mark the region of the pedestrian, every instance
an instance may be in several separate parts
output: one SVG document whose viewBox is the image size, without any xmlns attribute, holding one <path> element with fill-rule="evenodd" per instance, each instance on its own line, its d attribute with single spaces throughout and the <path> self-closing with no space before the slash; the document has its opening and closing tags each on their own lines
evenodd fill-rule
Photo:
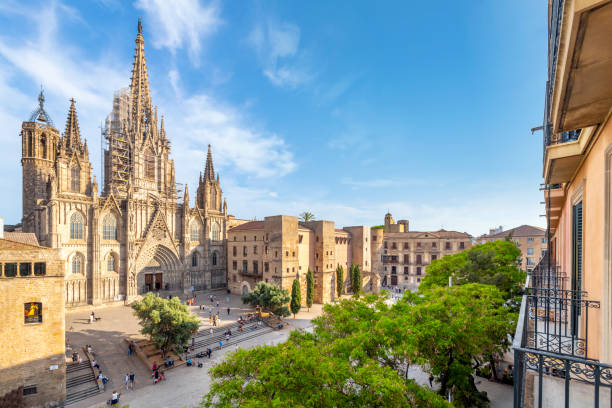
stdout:
<svg viewBox="0 0 612 408">
<path fill-rule="evenodd" d="M 213 303 L 213 297 L 211 294 L 209 297 L 211 303 Z"/>
<path fill-rule="evenodd" d="M 192 337 L 191 346 L 193 350 L 194 347 L 195 337 Z"/>
<path fill-rule="evenodd" d="M 216 307 L 219 308 L 219 301 L 216 302 Z"/>
<path fill-rule="evenodd" d="M 226 298 L 226 301 L 229 305 L 230 299 L 230 298 L 228 295 Z"/>
<path fill-rule="evenodd" d="M 202 311 L 202 304 L 199 305 L 199 310 Z"/>
<path fill-rule="evenodd" d="M 230 314 L 230 306 L 229 308 L 228 306 L 227 311 L 228 317 Z"/>
<path fill-rule="evenodd" d="M 129 385 L 131 390 L 134 390 L 135 380 L 135 374 L 132 370 L 129 375 Z"/>
<path fill-rule="evenodd" d="M 208 358 L 210 359 L 212 354 L 212 349 L 209 347 L 207 351 Z"/>
<path fill-rule="evenodd" d="M 213 332 L 213 327 L 210 327 L 210 333 L 212 336 Z"/>
<path fill-rule="evenodd" d="M 221 340 L 219 340 L 219 348 L 222 349 L 223 343 L 223 341 Z"/>
<path fill-rule="evenodd" d="M 129 373 L 126 373 L 125 377 L 124 381 L 125 379 L 125 389 L 127 390 L 129 387 Z"/>
<path fill-rule="evenodd" d="M 434 378 L 432 374 L 429 375 L 429 380 L 430 388 L 433 388 L 433 382 Z"/>
<path fill-rule="evenodd" d="M 113 405 L 118 404 L 119 400 L 119 398 L 120 394 L 115 390 L 112 392 L 111 399 L 111 405 Z"/>
<path fill-rule="evenodd" d="M 209 316 L 209 324 L 212 325 L 212 316 Z"/>
</svg>

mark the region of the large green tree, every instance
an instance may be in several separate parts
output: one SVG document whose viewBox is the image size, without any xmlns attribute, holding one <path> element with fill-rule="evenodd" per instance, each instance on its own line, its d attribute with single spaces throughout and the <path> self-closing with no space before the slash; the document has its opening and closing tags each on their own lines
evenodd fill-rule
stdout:
<svg viewBox="0 0 612 408">
<path fill-rule="evenodd" d="M 343 292 L 344 286 L 344 268 L 340 265 L 339 264 L 336 270 L 336 288 L 337 298 L 341 298 Z"/>
<path fill-rule="evenodd" d="M 242 296 L 243 303 L 255 306 L 260 306 L 279 316 L 285 317 L 291 315 L 287 305 L 291 299 L 288 291 L 280 288 L 279 286 L 263 282 L 258 282 L 255 288 L 247 294 Z"/>
<path fill-rule="evenodd" d="M 390 327 L 412 347 L 408 349 L 411 361 L 426 365 L 441 384 L 440 394 L 445 395 L 448 390 L 452 390 L 454 394 L 454 405 L 460 407 L 488 407 L 487 394 L 479 393 L 475 386 L 473 375 L 478 361 L 504 352 L 508 346 L 508 334 L 515 326 L 517 316 L 507 306 L 502 292 L 492 285 L 474 284 L 466 284 L 452 287 L 438 287 L 416 294 L 406 294 L 393 308 L 398 312 Z"/>
<path fill-rule="evenodd" d="M 291 298 L 290 305 L 290 309 L 294 316 L 298 313 L 301 308 L 301 291 L 300 284 L 298 279 L 294 279 L 292 286 Z"/>
<path fill-rule="evenodd" d="M 483 244 L 474 246 L 468 250 L 452 255 L 445 256 L 427 267 L 425 276 L 421 281 L 419 288 L 422 291 L 430 288 L 448 286 L 450 276 L 454 285 L 459 285 L 471 283 L 479 283 L 493 285 L 503 292 L 505 298 L 514 302 L 515 308 L 520 302 L 519 298 L 522 293 L 522 286 L 525 280 L 525 273 L 521 270 L 519 261 L 521 253 L 514 243 L 507 241 L 493 241 Z"/>
<path fill-rule="evenodd" d="M 177 296 L 170 299 L 163 299 L 155 293 L 149 292 L 139 301 L 132 304 L 133 313 L 140 321 L 141 329 L 141 333 L 148 336 L 152 342 L 158 347 L 163 347 L 166 349 L 174 348 L 182 352 L 181 347 L 187 345 L 192 335 L 198 331 L 199 325 L 199 321 L 196 315 L 190 313 L 186 305 L 181 304 L 180 300 Z"/>
<path fill-rule="evenodd" d="M 288 341 L 274 346 L 261 346 L 233 353 L 211 370 L 213 382 L 201 405 L 205 407 L 294 407 L 298 408 L 373 407 L 450 407 L 443 398 L 409 380 L 398 377 L 397 372 L 370 359 L 357 363 L 337 353 L 335 348 L 318 340 L 315 335 L 293 331 Z"/>
<path fill-rule="evenodd" d="M 312 270 L 308 268 L 306 279 L 307 288 L 306 289 L 306 304 L 309 310 L 312 306 L 314 298 L 314 278 Z"/>
</svg>

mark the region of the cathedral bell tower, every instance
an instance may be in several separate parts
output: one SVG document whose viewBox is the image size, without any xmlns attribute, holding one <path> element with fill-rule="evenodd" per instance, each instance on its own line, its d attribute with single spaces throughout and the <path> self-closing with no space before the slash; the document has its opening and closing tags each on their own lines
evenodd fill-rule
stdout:
<svg viewBox="0 0 612 408">
<path fill-rule="evenodd" d="M 220 187 L 219 175 L 217 174 L 215 178 L 211 148 L 209 144 L 205 168 L 204 175 L 200 174 L 199 184 L 196 196 L 196 204 L 198 208 L 208 211 L 212 210 L 222 212 L 222 191 Z"/>
<path fill-rule="evenodd" d="M 32 113 L 28 121 L 23 122 L 21 134 L 22 142 L 22 186 L 23 190 L 22 197 L 22 214 L 24 226 L 24 231 L 29 230 L 29 219 L 36 208 L 44 201 L 48 199 L 49 187 L 55 177 L 55 161 L 60 135 L 44 107 L 45 98 L 42 89 L 38 97 L 39 105 Z"/>
</svg>

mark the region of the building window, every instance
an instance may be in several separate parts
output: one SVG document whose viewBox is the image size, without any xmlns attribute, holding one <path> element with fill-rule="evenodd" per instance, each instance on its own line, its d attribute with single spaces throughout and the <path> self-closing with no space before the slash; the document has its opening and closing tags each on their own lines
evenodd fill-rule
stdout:
<svg viewBox="0 0 612 408">
<path fill-rule="evenodd" d="M 42 323 L 42 303 L 38 302 L 29 302 L 24 304 L 24 323 L 28 324 L 35 323 Z"/>
<path fill-rule="evenodd" d="M 106 268 L 108 272 L 115 272 L 115 259 L 113 255 L 111 254 L 109 254 L 107 260 L 107 268 Z"/>
<path fill-rule="evenodd" d="M 264 265 L 264 272 L 269 272 L 269 263 L 265 262 Z"/>
<path fill-rule="evenodd" d="M 70 239 L 83 239 L 83 218 L 80 213 L 75 212 L 71 215 L 70 222 Z"/>
<path fill-rule="evenodd" d="M 431 261 L 433 261 L 437 259 L 437 255 L 433 254 L 431 256 Z"/>
<path fill-rule="evenodd" d="M 278 258 L 278 251 L 275 251 L 275 258 Z"/>
<path fill-rule="evenodd" d="M 257 237 L 256 234 L 254 237 L 254 241 L 257 241 Z"/>
<path fill-rule="evenodd" d="M 198 254 L 194 252 L 192 255 L 192 263 L 191 261 L 192 267 L 196 267 L 198 263 L 197 255 Z"/>
<path fill-rule="evenodd" d="M 265 246 L 264 248 L 264 252 L 267 256 L 269 252 L 268 246 Z"/>
<path fill-rule="evenodd" d="M 71 168 L 71 191 L 74 192 L 80 192 L 80 182 L 81 184 L 80 175 L 80 169 L 77 164 Z"/>
<path fill-rule="evenodd" d="M 212 265 L 215 266 L 217 265 L 217 253 L 215 252 L 213 252 L 212 257 Z"/>
<path fill-rule="evenodd" d="M 41 156 L 43 159 L 47 159 L 47 138 L 45 134 L 43 134 L 41 138 Z"/>
<path fill-rule="evenodd" d="M 298 243 L 299 243 L 301 244 L 303 239 L 303 235 L 299 234 L 301 235 L 298 235 Z"/>
<path fill-rule="evenodd" d="M 248 262 L 249 261 L 245 260 L 243 262 L 243 272 L 246 273 L 247 273 L 248 267 Z"/>
<path fill-rule="evenodd" d="M 295 251 L 292 252 L 292 257 L 295 257 Z"/>
<path fill-rule="evenodd" d="M 543 258 L 546 254 L 547 250 L 545 249 L 541 249 L 541 255 Z"/>
<path fill-rule="evenodd" d="M 201 231 L 201 227 L 199 222 L 195 221 L 191 223 L 190 232 L 190 241 L 194 242 L 198 242 L 200 241 Z"/>
<path fill-rule="evenodd" d="M 396 274 L 397 271 L 396 266 L 392 266 L 391 269 L 391 274 Z"/>
<path fill-rule="evenodd" d="M 23 389 L 23 396 L 25 396 L 37 394 L 37 386 L 35 385 L 31 385 L 29 386 L 25 386 Z"/>
<path fill-rule="evenodd" d="M 385 241 L 383 246 L 386 250 L 388 247 L 388 243 L 389 242 Z"/>
<path fill-rule="evenodd" d="M 72 259 L 71 264 L 71 272 L 74 274 L 81 274 L 82 272 L 82 263 L 83 263 L 80 255 L 79 254 L 75 254 Z"/>
<path fill-rule="evenodd" d="M 7 277 L 16 277 L 17 275 L 17 263 L 6 263 L 4 266 L 4 276 Z"/>
<path fill-rule="evenodd" d="M 232 276 L 233 278 L 233 282 L 237 282 L 237 277 L 234 273 Z"/>
<path fill-rule="evenodd" d="M 243 256 L 247 256 L 247 248 L 245 245 L 243 248 Z"/>
<path fill-rule="evenodd" d="M 253 261 L 253 272 L 254 274 L 258 274 L 258 261 Z"/>
<path fill-rule="evenodd" d="M 432 242 L 432 248 L 436 248 L 437 247 L 437 243 L 436 242 Z"/>
<path fill-rule="evenodd" d="M 514 240 L 513 238 L 513 242 L 516 246 L 520 246 L 520 239 L 516 238 Z"/>
<path fill-rule="evenodd" d="M 403 248 L 404 246 L 404 250 L 408 250 L 409 248 L 409 244 L 406 242 L 405 241 Z"/>
<path fill-rule="evenodd" d="M 237 270 L 237 261 L 233 261 L 232 264 L 232 266 L 233 270 Z"/>
<path fill-rule="evenodd" d="M 113 214 L 107 214 L 103 221 L 103 240 L 117 240 L 117 220 Z"/>
<path fill-rule="evenodd" d="M 404 274 L 409 274 L 409 267 L 404 267 Z"/>
<path fill-rule="evenodd" d="M 232 249 L 233 256 L 237 256 L 237 248 L 235 245 Z"/>
<path fill-rule="evenodd" d="M 213 222 L 211 225 L 211 239 L 214 241 L 218 241 L 220 238 L 220 228 L 218 223 L 217 222 Z"/>
<path fill-rule="evenodd" d="M 257 246 L 253 246 L 253 254 L 257 254 Z"/>
<path fill-rule="evenodd" d="M 534 258 L 528 257 L 527 258 L 527 266 L 535 266 Z"/>
<path fill-rule="evenodd" d="M 459 246 L 461 250 L 462 249 L 465 249 L 465 244 L 464 242 L 460 242 Z"/>
<path fill-rule="evenodd" d="M 416 267 L 416 275 L 421 275 L 421 267 L 419 266 L 420 267 Z"/>
<path fill-rule="evenodd" d="M 421 242 L 417 242 L 417 248 L 421 248 Z"/>
<path fill-rule="evenodd" d="M 542 237 L 541 239 L 541 243 L 544 244 L 548 243 L 547 242 L 546 237 Z"/>
<path fill-rule="evenodd" d="M 527 240 L 528 244 L 530 244 L 534 243 L 534 237 L 528 237 Z"/>
<path fill-rule="evenodd" d="M 421 265 L 422 263 L 422 255 L 418 254 L 417 256 L 416 254 L 416 263 L 417 265 Z"/>
<path fill-rule="evenodd" d="M 155 179 L 155 157 L 151 149 L 148 149 L 145 154 L 145 177 L 149 179 Z"/>
<path fill-rule="evenodd" d="M 44 276 L 46 273 L 46 263 L 42 262 L 36 262 L 38 263 L 34 263 L 34 275 L 37 276 Z"/>
<path fill-rule="evenodd" d="M 527 251 L 527 255 L 533 255 L 534 250 L 532 249 L 534 248 L 528 248 Z"/>
<path fill-rule="evenodd" d="M 450 250 L 451 248 L 451 244 L 450 242 L 446 242 L 445 244 L 445 248 L 446 250 Z"/>
<path fill-rule="evenodd" d="M 32 264 L 30 263 L 20 263 L 19 266 L 19 272 L 20 276 L 30 276 L 32 273 Z"/>
<path fill-rule="evenodd" d="M 286 251 L 286 257 L 290 256 L 289 255 L 289 251 Z"/>
<path fill-rule="evenodd" d="M 377 237 L 375 234 L 372 238 L 372 241 L 377 241 Z"/>
<path fill-rule="evenodd" d="M 403 263 L 405 264 L 409 264 L 409 256 L 408 254 L 404 254 L 403 257 Z"/>
<path fill-rule="evenodd" d="M 397 249 L 397 244 L 398 243 L 394 242 L 392 244 L 392 249 Z"/>
</svg>

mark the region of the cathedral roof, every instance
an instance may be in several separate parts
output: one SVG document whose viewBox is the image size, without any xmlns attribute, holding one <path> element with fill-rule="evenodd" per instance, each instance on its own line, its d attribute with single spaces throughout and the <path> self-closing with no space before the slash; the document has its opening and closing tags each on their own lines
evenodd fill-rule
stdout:
<svg viewBox="0 0 612 408">
<path fill-rule="evenodd" d="M 16 242 L 35 246 L 39 246 L 39 243 L 35 234 L 34 233 L 12 232 L 4 232 L 3 238 L 8 241 Z"/>
<path fill-rule="evenodd" d="M 77 150 L 81 151 L 83 148 L 81 141 L 80 132 L 74 98 L 72 98 L 70 107 L 67 119 L 65 131 L 63 137 L 63 141 L 64 147 L 68 150 Z"/>
</svg>

